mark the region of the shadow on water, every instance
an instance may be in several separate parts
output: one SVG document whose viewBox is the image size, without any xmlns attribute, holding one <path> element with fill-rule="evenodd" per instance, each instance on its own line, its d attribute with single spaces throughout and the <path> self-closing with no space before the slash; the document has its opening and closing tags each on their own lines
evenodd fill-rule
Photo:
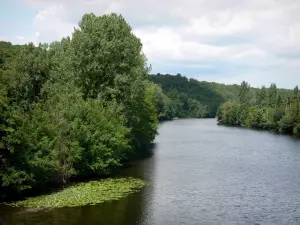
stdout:
<svg viewBox="0 0 300 225">
<path fill-rule="evenodd" d="M 49 209 L 27 209 L 10 207 L 0 203 L 0 225 L 31 225 L 35 224 L 42 225 L 81 225 L 85 224 L 94 225 L 122 225 L 143 224 L 144 218 L 150 210 L 147 210 L 151 204 L 151 195 L 153 183 L 149 184 L 139 192 L 133 194 L 123 199 L 98 205 L 69 208 Z M 155 170 L 153 157 L 155 149 L 155 145 L 153 145 L 151 149 L 145 153 L 139 163 L 136 163 L 131 167 L 124 169 L 119 176 L 125 177 L 128 176 L 140 178 L 147 180 L 151 179 Z"/>
</svg>

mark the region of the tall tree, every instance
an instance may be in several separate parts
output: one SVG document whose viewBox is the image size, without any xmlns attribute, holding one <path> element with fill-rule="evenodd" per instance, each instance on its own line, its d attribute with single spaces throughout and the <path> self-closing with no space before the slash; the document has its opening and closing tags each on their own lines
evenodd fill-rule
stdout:
<svg viewBox="0 0 300 225">
<path fill-rule="evenodd" d="M 247 82 L 243 81 L 240 86 L 239 93 L 239 100 L 242 105 L 249 105 L 250 103 L 251 95 L 250 90 L 250 86 Z"/>
<path fill-rule="evenodd" d="M 293 96 L 293 100 L 294 102 L 299 101 L 299 89 L 297 85 L 294 89 Z"/>
<path fill-rule="evenodd" d="M 149 70 L 146 59 L 142 51 L 142 44 L 139 38 L 134 35 L 130 26 L 121 15 L 113 13 L 108 15 L 98 16 L 91 14 L 85 14 L 79 24 L 79 29 L 76 29 L 73 35 L 71 43 L 72 53 L 72 63 L 77 83 L 83 91 L 85 98 L 101 98 L 104 102 L 111 101 L 115 101 L 123 106 L 126 119 L 126 125 L 131 131 L 130 136 L 134 149 L 140 149 L 152 142 L 156 133 L 156 126 L 157 122 L 153 115 L 157 115 L 149 101 L 147 94 L 148 89 L 147 76 Z"/>
<path fill-rule="evenodd" d="M 269 107 L 274 107 L 276 106 L 277 98 L 277 88 L 276 84 L 272 83 L 274 84 L 270 84 L 272 85 L 270 86 L 268 95 L 269 99 Z"/>
<path fill-rule="evenodd" d="M 84 93 L 85 97 L 95 98 L 99 96 L 104 99 L 108 99 L 116 98 L 119 102 L 130 95 L 130 88 L 135 79 L 140 76 L 144 78 L 147 74 L 148 70 L 145 57 L 142 53 L 142 43 L 132 32 L 131 28 L 122 16 L 113 13 L 108 15 L 98 16 L 91 14 L 85 14 L 79 23 L 79 27 L 73 34 L 71 45 L 74 53 L 72 57 L 73 64 L 78 82 Z"/>
<path fill-rule="evenodd" d="M 265 86 L 262 86 L 262 88 L 257 90 L 256 93 L 256 105 L 260 106 L 261 107 L 267 106 L 267 101 L 268 103 L 267 96 L 267 90 Z"/>
</svg>

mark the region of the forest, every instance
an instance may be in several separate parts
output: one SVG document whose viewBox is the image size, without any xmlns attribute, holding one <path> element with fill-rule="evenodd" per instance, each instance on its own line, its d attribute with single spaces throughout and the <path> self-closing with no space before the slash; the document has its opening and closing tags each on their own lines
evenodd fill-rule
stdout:
<svg viewBox="0 0 300 225">
<path fill-rule="evenodd" d="M 232 99 L 237 99 L 238 91 L 238 85 L 224 85 L 211 82 L 199 81 L 193 78 L 188 78 L 179 74 L 175 75 L 165 74 L 157 74 L 155 75 L 150 75 L 149 77 L 151 81 L 157 84 L 161 87 L 167 98 L 171 100 L 170 106 L 176 113 L 175 117 L 184 118 L 191 117 L 195 117 L 202 118 L 209 117 L 213 118 L 216 116 L 217 108 L 223 103 L 227 100 Z"/>
<path fill-rule="evenodd" d="M 297 85 L 293 90 L 281 90 L 277 88 L 276 84 L 272 84 L 268 89 L 264 86 L 253 93 L 250 86 L 247 82 L 243 81 L 239 88 L 238 100 L 236 101 L 231 100 L 226 102 L 220 106 L 217 113 L 217 117 L 220 124 L 238 126 L 268 130 L 273 130 L 282 133 L 292 134 L 300 136 L 300 93 Z"/>
<path fill-rule="evenodd" d="M 227 85 L 214 82 L 200 81 L 194 78 L 188 78 L 178 73 L 177 75 L 163 74 L 155 74 L 149 75 L 149 79 L 160 86 L 168 101 L 169 104 L 164 104 L 171 106 L 166 108 L 169 109 L 174 109 L 170 112 L 174 112 L 173 117 L 186 118 L 190 117 L 195 118 L 215 118 L 220 105 L 227 101 L 239 101 L 240 85 L 237 84 Z M 249 86 L 249 101 L 252 105 L 255 101 L 256 94 L 260 89 Z M 292 90 L 276 88 L 277 94 L 283 97 L 291 96 Z M 192 102 L 199 107 L 191 107 Z M 267 92 L 270 89 L 264 87 Z"/>
</svg>

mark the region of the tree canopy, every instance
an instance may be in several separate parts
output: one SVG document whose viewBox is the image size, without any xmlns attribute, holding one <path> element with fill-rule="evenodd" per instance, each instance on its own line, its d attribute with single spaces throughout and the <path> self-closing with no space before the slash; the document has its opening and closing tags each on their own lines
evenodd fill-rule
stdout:
<svg viewBox="0 0 300 225">
<path fill-rule="evenodd" d="M 227 101 L 237 101 L 242 103 L 240 104 L 253 104 L 256 102 L 261 102 L 258 104 L 269 105 L 269 100 L 266 96 L 269 91 L 274 93 L 273 87 L 275 85 L 277 94 L 274 94 L 284 98 L 291 95 L 292 91 L 285 89 L 280 89 L 274 84 L 269 88 L 263 87 L 262 89 L 250 87 L 250 85 L 245 81 L 240 85 L 235 84 L 231 85 L 220 84 L 215 82 L 199 81 L 193 78 L 188 78 L 180 74 L 174 75 L 157 73 L 159 74 L 149 75 L 149 79 L 153 82 L 159 85 L 166 96 L 169 100 L 170 107 L 177 117 L 185 118 L 185 117 L 215 117 L 218 109 L 220 105 Z M 198 116 L 193 113 L 193 107 L 188 107 L 190 102 L 191 103 L 196 101 L 200 104 L 200 108 Z M 281 99 L 276 98 L 275 102 Z M 274 102 L 274 97 L 272 97 L 272 102 Z"/>
<path fill-rule="evenodd" d="M 140 40 L 133 34 L 130 26 L 121 15 L 113 14 L 98 16 L 91 14 L 85 14 L 79 23 L 79 28 L 74 31 L 72 38 L 67 37 L 53 43 L 36 46 L 31 43 L 23 46 L 14 46 L 6 42 L 1 42 L 0 80 L 0 169 L 1 191 L 11 194 L 25 191 L 34 188 L 42 188 L 52 183 L 65 183 L 73 176 L 102 175 L 109 175 L 119 168 L 134 155 L 146 150 L 155 138 L 158 121 L 157 104 L 158 106 L 157 94 L 158 86 L 150 82 L 147 75 L 149 71 Z"/>
<path fill-rule="evenodd" d="M 230 101 L 226 102 L 219 107 L 217 115 L 220 124 L 244 126 L 245 127 L 274 130 L 284 133 L 289 133 L 297 135 L 300 135 L 300 95 L 298 87 L 297 85 L 293 91 L 278 89 L 276 84 L 271 84 L 268 90 L 264 85 L 261 89 L 257 89 L 253 101 L 249 101 L 250 96 L 248 97 L 250 86 L 246 82 L 242 82 L 239 93 L 240 99 L 237 101 Z"/>
</svg>

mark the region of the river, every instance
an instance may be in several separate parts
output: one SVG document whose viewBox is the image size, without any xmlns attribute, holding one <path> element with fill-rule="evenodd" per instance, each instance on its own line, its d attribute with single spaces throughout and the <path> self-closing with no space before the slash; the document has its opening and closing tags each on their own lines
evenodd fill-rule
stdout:
<svg viewBox="0 0 300 225">
<path fill-rule="evenodd" d="M 170 225 L 185 224 L 190 225 L 223 224 L 227 225 L 242 224 L 252 225 L 265 224 L 279 225 L 290 224 L 300 224 L 300 140 L 290 136 L 280 135 L 269 132 L 230 127 L 218 126 L 215 119 L 188 119 L 161 123 L 159 127 L 159 134 L 156 139 L 153 154 L 149 157 L 139 162 L 133 167 L 125 170 L 122 176 L 131 176 L 145 179 L 149 184 L 139 192 L 119 201 L 112 202 L 101 205 L 36 211 L 12 208 L 0 205 L 0 215 L 7 225 L 136 225 Z"/>
</svg>

